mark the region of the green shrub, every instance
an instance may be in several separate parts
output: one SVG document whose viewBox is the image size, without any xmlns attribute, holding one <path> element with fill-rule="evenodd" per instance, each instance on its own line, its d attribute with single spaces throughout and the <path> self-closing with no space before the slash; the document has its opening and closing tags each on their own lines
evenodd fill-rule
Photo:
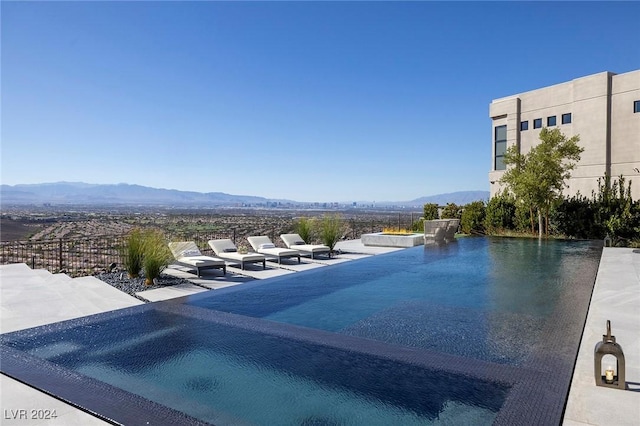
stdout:
<svg viewBox="0 0 640 426">
<path fill-rule="evenodd" d="M 423 207 L 424 214 L 423 215 L 423 219 L 426 220 L 432 220 L 439 219 L 438 204 L 432 203 L 426 203 Z"/>
<path fill-rule="evenodd" d="M 124 246 L 122 249 L 122 254 L 124 261 L 124 267 L 130 278 L 138 278 L 142 268 L 142 264 L 144 251 L 144 244 L 143 233 L 139 228 L 135 228 L 127 235 Z"/>
<path fill-rule="evenodd" d="M 631 196 L 631 181 L 627 184 L 625 178 L 621 176 L 613 182 L 607 174 L 598 180 L 598 191 L 593 193 L 591 199 L 578 195 L 564 200 L 556 206 L 552 213 L 552 222 L 554 231 L 569 237 L 591 239 L 604 239 L 608 234 L 612 241 L 613 245 L 633 245 L 635 241 L 640 240 L 640 202 L 634 202 Z"/>
<path fill-rule="evenodd" d="M 149 230 L 144 233 L 143 243 L 144 251 L 143 261 L 142 264 L 145 276 L 145 284 L 149 285 L 153 284 L 153 280 L 159 277 L 162 272 L 167 266 L 171 258 L 171 253 L 168 247 L 162 232 L 155 230 Z"/>
<path fill-rule="evenodd" d="M 447 203 L 447 204 L 443 209 L 440 216 L 443 219 L 461 219 L 462 213 L 462 207 L 457 205 L 454 203 Z"/>
<path fill-rule="evenodd" d="M 579 195 L 563 200 L 551 211 L 551 220 L 552 230 L 554 233 L 570 237 L 583 239 L 598 238 L 604 237 L 604 231 L 601 225 L 596 223 L 594 219 L 595 215 L 594 203 L 587 198 Z"/>
<path fill-rule="evenodd" d="M 339 215 L 324 215 L 322 219 L 319 223 L 319 232 L 322 243 L 331 249 L 330 253 L 332 253 L 337 242 L 342 238 L 344 231 L 344 223 L 342 219 Z"/>
<path fill-rule="evenodd" d="M 307 243 L 312 243 L 313 234 L 313 220 L 305 217 L 300 217 L 295 221 L 294 228 L 296 233 Z"/>
<path fill-rule="evenodd" d="M 514 222 L 516 207 L 514 198 L 506 194 L 497 194 L 489 200 L 486 206 L 485 213 L 484 227 L 487 233 L 492 234 L 498 233 L 505 230 L 510 230 L 514 229 Z"/>
<path fill-rule="evenodd" d="M 532 213 L 529 207 L 521 203 L 516 203 L 516 207 L 514 221 L 514 226 L 516 231 L 520 232 L 527 233 L 535 232 L 537 225 L 537 217 L 535 217 L 535 211 L 533 219 L 534 227 L 533 231 L 531 227 L 532 217 Z"/>
<path fill-rule="evenodd" d="M 464 206 L 461 218 L 461 231 L 466 234 L 484 234 L 485 232 L 484 224 L 485 214 L 485 205 L 483 201 L 474 201 Z"/>
<path fill-rule="evenodd" d="M 424 232 L 424 219 L 425 218 L 421 217 L 419 219 L 413 222 L 411 227 L 412 231 L 417 232 Z"/>
<path fill-rule="evenodd" d="M 608 234 L 615 242 L 617 239 L 628 240 L 638 239 L 638 227 L 640 227 L 640 207 L 638 207 L 638 201 L 634 203 L 631 195 L 631 181 L 625 186 L 626 180 L 622 175 L 612 183 L 609 175 L 606 175 L 598 181 L 599 190 L 597 194 L 594 194 L 593 201 L 595 205 L 595 223 L 601 226 L 602 230 L 598 238 L 604 238 L 604 234 Z"/>
</svg>

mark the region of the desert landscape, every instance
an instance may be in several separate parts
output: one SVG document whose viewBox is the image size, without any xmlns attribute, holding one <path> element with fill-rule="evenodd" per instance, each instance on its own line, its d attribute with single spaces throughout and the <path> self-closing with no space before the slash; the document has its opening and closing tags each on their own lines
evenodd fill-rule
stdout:
<svg viewBox="0 0 640 426">
<path fill-rule="evenodd" d="M 68 206 L 60 207 L 42 206 L 3 208 L 0 227 L 0 264 L 25 263 L 34 268 L 43 268 L 53 272 L 63 271 L 72 276 L 89 275 L 104 272 L 113 264 L 121 264 L 120 250 L 128 233 L 135 228 L 152 228 L 161 230 L 168 241 L 194 240 L 205 254 L 211 251 L 206 242 L 210 239 L 229 238 L 239 245 L 247 245 L 246 237 L 254 235 L 267 235 L 278 245 L 283 245 L 278 235 L 294 231 L 297 218 L 315 219 L 328 215 L 338 215 L 343 220 L 343 239 L 357 239 L 364 233 L 380 231 L 384 228 L 408 228 L 420 217 L 420 211 L 328 210 L 231 209 L 188 209 L 154 208 L 134 209 L 130 207 Z"/>
</svg>

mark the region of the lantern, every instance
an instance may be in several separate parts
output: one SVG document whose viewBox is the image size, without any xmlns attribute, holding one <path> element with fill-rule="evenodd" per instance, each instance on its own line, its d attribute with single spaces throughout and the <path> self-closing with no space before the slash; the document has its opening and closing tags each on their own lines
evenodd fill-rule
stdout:
<svg viewBox="0 0 640 426">
<path fill-rule="evenodd" d="M 596 384 L 598 386 L 610 387 L 624 390 L 626 389 L 625 374 L 625 361 L 624 354 L 620 345 L 616 341 L 615 336 L 611 336 L 611 325 L 609 320 L 607 320 L 607 334 L 603 336 L 603 341 L 596 343 L 594 354 L 594 372 Z M 602 360 L 605 355 L 610 355 L 614 357 L 616 366 L 615 371 L 612 366 L 607 366 L 603 375 L 602 366 Z"/>
</svg>

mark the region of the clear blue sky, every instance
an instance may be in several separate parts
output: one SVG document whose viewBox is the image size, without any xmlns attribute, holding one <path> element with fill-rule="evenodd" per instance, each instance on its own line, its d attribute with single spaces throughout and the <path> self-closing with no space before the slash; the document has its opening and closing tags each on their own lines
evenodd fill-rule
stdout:
<svg viewBox="0 0 640 426">
<path fill-rule="evenodd" d="M 491 163 L 491 123 L 487 112 L 490 100 L 604 71 L 623 73 L 640 68 L 640 3 L 634 2 L 52 2 L 1 2 L 2 184 L 78 181 L 90 183 L 130 183 L 160 188 L 251 195 L 307 201 L 403 201 L 434 194 L 466 190 L 488 190 L 488 173 Z"/>
</svg>

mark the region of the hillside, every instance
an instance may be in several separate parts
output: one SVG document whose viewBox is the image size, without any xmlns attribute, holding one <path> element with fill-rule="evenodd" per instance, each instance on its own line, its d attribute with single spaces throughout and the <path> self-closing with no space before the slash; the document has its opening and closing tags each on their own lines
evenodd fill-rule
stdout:
<svg viewBox="0 0 640 426">
<path fill-rule="evenodd" d="M 7 185 L 0 185 L 0 198 L 3 204 L 41 204 L 45 203 L 58 204 L 91 204 L 144 205 L 199 205 L 206 206 L 268 203 L 267 198 L 244 195 L 233 195 L 220 192 L 203 193 L 177 190 L 152 188 L 138 185 L 123 184 L 91 184 L 71 182 L 61 182 L 57 183 L 29 184 L 11 186 Z"/>
</svg>

